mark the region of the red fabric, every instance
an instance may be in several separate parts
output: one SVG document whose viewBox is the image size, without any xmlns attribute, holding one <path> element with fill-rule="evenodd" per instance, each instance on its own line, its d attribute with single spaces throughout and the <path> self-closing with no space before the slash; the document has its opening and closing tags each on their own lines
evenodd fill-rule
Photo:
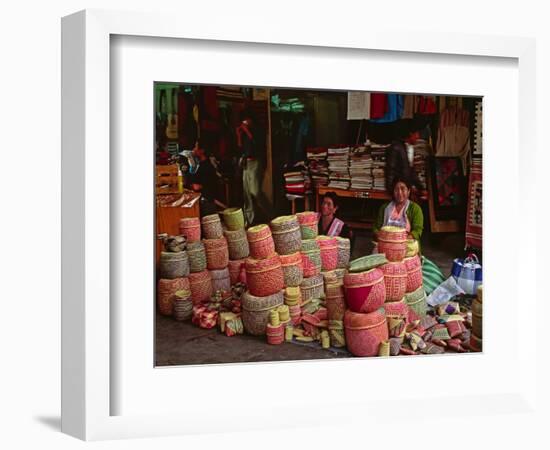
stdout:
<svg viewBox="0 0 550 450">
<path fill-rule="evenodd" d="M 424 115 L 433 114 L 437 113 L 437 106 L 433 98 L 429 96 L 418 96 L 418 103 L 417 112 Z"/>
<path fill-rule="evenodd" d="M 388 99 L 387 94 L 379 93 L 371 93 L 370 118 L 375 119 L 382 118 L 389 109 Z"/>
<path fill-rule="evenodd" d="M 203 86 L 201 89 L 203 107 L 201 110 L 201 129 L 208 131 L 219 131 L 220 127 L 220 113 L 217 98 L 217 88 L 214 86 Z"/>
<path fill-rule="evenodd" d="M 237 140 L 238 147 L 241 148 L 242 146 L 242 134 L 244 133 L 249 137 L 247 138 L 252 139 L 252 134 L 249 129 L 248 126 L 243 123 L 242 122 L 236 130 Z"/>
</svg>

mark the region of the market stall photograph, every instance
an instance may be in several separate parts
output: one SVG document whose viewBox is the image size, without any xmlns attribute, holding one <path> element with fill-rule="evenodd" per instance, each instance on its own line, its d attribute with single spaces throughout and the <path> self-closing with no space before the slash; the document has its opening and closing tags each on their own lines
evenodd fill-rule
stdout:
<svg viewBox="0 0 550 450">
<path fill-rule="evenodd" d="M 269 87 L 193 85 L 176 82 L 154 83 L 155 168 L 156 234 L 151 237 L 156 245 L 155 346 L 155 366 L 164 366 L 365 357 L 394 357 L 482 352 L 482 98 L 412 93 L 342 91 Z"/>
</svg>

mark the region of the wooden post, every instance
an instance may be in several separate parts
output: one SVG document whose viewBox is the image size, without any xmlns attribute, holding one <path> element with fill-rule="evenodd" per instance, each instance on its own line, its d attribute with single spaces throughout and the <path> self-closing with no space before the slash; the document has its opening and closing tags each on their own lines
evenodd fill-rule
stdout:
<svg viewBox="0 0 550 450">
<path fill-rule="evenodd" d="M 271 118 L 271 114 L 270 103 L 271 92 L 269 88 L 267 88 L 267 97 L 266 101 L 267 111 L 267 119 L 266 142 L 266 165 L 262 187 L 263 191 L 270 202 L 271 203 L 270 208 L 273 204 L 273 175 L 272 152 Z"/>
</svg>

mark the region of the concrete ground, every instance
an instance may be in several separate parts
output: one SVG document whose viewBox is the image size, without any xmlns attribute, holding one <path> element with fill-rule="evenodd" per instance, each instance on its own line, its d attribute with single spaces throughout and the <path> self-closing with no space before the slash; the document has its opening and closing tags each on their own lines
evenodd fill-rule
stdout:
<svg viewBox="0 0 550 450">
<path fill-rule="evenodd" d="M 193 325 L 189 322 L 181 322 L 156 314 L 155 344 L 156 366 L 246 362 L 326 359 L 351 356 L 347 351 L 338 349 L 323 350 L 318 344 L 290 343 L 273 346 L 266 343 L 265 337 L 259 337 L 244 335 L 229 337 L 221 334 L 217 328 L 206 330 Z M 424 255 L 438 265 L 445 276 L 449 276 L 454 257 L 463 257 L 464 233 L 447 233 L 433 234 L 425 233 L 422 238 L 422 250 Z M 368 254 L 372 249 L 372 240 L 370 232 L 358 232 L 354 244 L 352 259 Z"/>
</svg>

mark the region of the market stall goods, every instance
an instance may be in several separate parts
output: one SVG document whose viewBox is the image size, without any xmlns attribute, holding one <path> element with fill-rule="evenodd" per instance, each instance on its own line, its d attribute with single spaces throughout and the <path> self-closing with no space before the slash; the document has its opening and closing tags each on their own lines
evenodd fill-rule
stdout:
<svg viewBox="0 0 550 450">
<path fill-rule="evenodd" d="M 414 311 L 418 317 L 422 318 L 422 317 L 426 316 L 427 308 L 426 295 L 423 286 L 420 286 L 418 289 L 405 295 L 405 300 L 410 309 Z"/>
<path fill-rule="evenodd" d="M 408 321 L 409 313 L 408 305 L 403 297 L 400 301 L 392 302 L 387 302 L 383 305 L 382 309 L 384 310 L 386 318 L 388 319 L 393 318 L 398 319 L 402 319 L 406 322 Z"/>
<path fill-rule="evenodd" d="M 303 240 L 308 239 L 315 239 L 318 235 L 318 222 L 319 218 L 318 213 L 311 211 L 296 213 L 300 226 L 301 235 Z"/>
<path fill-rule="evenodd" d="M 285 288 L 284 293 L 284 303 L 289 306 L 296 306 L 294 305 L 300 306 L 302 302 L 300 287 L 292 287 L 290 286 Z"/>
<path fill-rule="evenodd" d="M 179 229 L 180 235 L 182 235 L 186 238 L 188 243 L 199 241 L 201 240 L 201 225 L 199 217 L 193 217 L 191 218 L 181 218 L 179 222 Z"/>
<path fill-rule="evenodd" d="M 206 270 L 207 266 L 207 262 L 205 249 L 204 245 L 201 241 L 192 242 L 187 244 L 187 251 L 189 259 L 190 271 L 192 273 L 197 273 Z"/>
<path fill-rule="evenodd" d="M 381 228 L 377 235 L 378 243 L 378 251 L 385 254 L 387 259 L 390 261 L 402 261 L 407 252 L 407 232 L 404 228 L 389 226 Z"/>
<path fill-rule="evenodd" d="M 204 216 L 201 220 L 203 236 L 207 239 L 219 239 L 223 237 L 223 230 L 220 218 L 218 214 L 213 214 Z"/>
<path fill-rule="evenodd" d="M 321 257 L 319 243 L 314 239 L 309 239 L 307 240 L 302 240 L 302 245 L 301 250 L 303 269 L 303 277 L 309 277 L 314 276 L 320 274 L 321 270 Z"/>
<path fill-rule="evenodd" d="M 483 348 L 482 343 L 482 339 L 478 337 L 473 333 L 472 332 L 469 343 L 472 350 L 473 351 L 477 352 L 481 352 Z"/>
<path fill-rule="evenodd" d="M 412 292 L 416 290 L 422 286 L 422 267 L 419 255 L 403 259 L 407 272 L 406 291 L 408 293 Z"/>
<path fill-rule="evenodd" d="M 321 272 L 322 275 L 324 279 L 325 285 L 330 284 L 338 284 L 342 286 L 343 286 L 343 282 L 345 274 L 347 273 L 347 269 L 343 269 L 337 268 L 337 269 L 330 271 Z"/>
<path fill-rule="evenodd" d="M 251 294 L 256 296 L 263 297 L 274 294 L 280 291 L 284 288 L 284 276 L 279 255 L 273 252 L 270 256 L 264 259 L 255 259 L 250 257 L 245 260 L 245 264 L 248 287 Z"/>
<path fill-rule="evenodd" d="M 300 228 L 297 217 L 293 215 L 291 216 L 282 216 L 272 220 L 271 225 L 272 234 L 275 246 L 275 250 L 281 255 L 288 255 L 300 251 L 301 247 L 301 235 Z"/>
<path fill-rule="evenodd" d="M 191 293 L 190 289 L 183 289 L 175 293 L 174 306 L 174 310 L 173 312 L 175 320 L 180 321 L 185 321 L 191 319 L 193 307 L 193 303 L 191 297 Z"/>
<path fill-rule="evenodd" d="M 218 239 L 204 239 L 203 241 L 205 248 L 206 257 L 207 261 L 207 266 L 209 270 L 223 269 L 228 266 L 229 258 L 228 247 L 226 239 L 223 237 Z"/>
<path fill-rule="evenodd" d="M 174 279 L 159 279 L 157 295 L 157 299 L 159 311 L 162 315 L 171 316 L 173 315 L 174 302 L 176 298 L 176 292 L 183 290 L 189 289 L 190 285 L 188 278 L 176 278 Z"/>
<path fill-rule="evenodd" d="M 291 323 L 296 326 L 296 325 L 300 325 L 302 312 L 301 307 L 298 303 L 297 305 L 293 305 L 289 306 L 289 312 Z"/>
<path fill-rule="evenodd" d="M 332 347 L 338 348 L 342 348 L 346 346 L 346 340 L 345 335 L 344 324 L 343 320 L 331 320 L 329 319 L 328 323 L 328 327 L 330 342 Z"/>
<path fill-rule="evenodd" d="M 296 287 L 300 285 L 303 279 L 303 269 L 302 256 L 299 251 L 288 255 L 280 255 L 281 266 L 282 266 L 284 277 L 284 282 L 285 286 Z"/>
<path fill-rule="evenodd" d="M 383 308 L 366 314 L 360 313 L 356 313 L 349 310 L 345 313 L 344 321 L 346 344 L 349 351 L 355 356 L 376 356 L 381 342 L 388 340 L 388 330 Z"/>
<path fill-rule="evenodd" d="M 325 303 L 327 311 L 328 319 L 333 320 L 343 321 L 344 316 L 346 308 L 345 296 L 344 295 L 344 290 L 342 286 L 337 284 L 328 284 L 325 288 L 325 292 L 326 298 Z"/>
<path fill-rule="evenodd" d="M 231 285 L 229 269 L 227 267 L 223 269 L 211 270 L 210 272 L 212 280 L 212 287 L 214 292 L 220 291 L 231 292 Z"/>
<path fill-rule="evenodd" d="M 191 293 L 191 297 L 194 304 L 208 301 L 213 293 L 213 289 L 211 275 L 208 270 L 203 270 L 205 271 L 194 273 L 189 274 L 189 282 Z"/>
<path fill-rule="evenodd" d="M 270 227 L 264 224 L 260 224 L 252 227 L 247 230 L 247 237 L 250 249 L 250 257 L 257 259 L 263 259 L 268 257 L 275 252 L 275 247 Z"/>
<path fill-rule="evenodd" d="M 337 268 L 344 269 L 348 267 L 350 259 L 351 249 L 351 244 L 349 239 L 338 236 L 336 237 L 337 245 L 337 251 L 338 255 L 337 260 Z"/>
<path fill-rule="evenodd" d="M 249 245 L 246 232 L 243 228 L 238 230 L 224 230 L 223 233 L 227 241 L 230 260 L 238 260 L 243 259 L 249 256 L 250 252 Z"/>
<path fill-rule="evenodd" d="M 384 280 L 386 291 L 386 302 L 391 302 L 400 301 L 404 296 L 406 292 L 407 282 L 407 269 L 403 262 L 390 262 L 381 266 L 380 267 L 384 275 Z"/>
<path fill-rule="evenodd" d="M 274 294 L 264 297 L 258 297 L 253 295 L 248 291 L 245 292 L 242 297 L 242 318 L 244 327 L 246 332 L 253 335 L 266 335 L 266 328 L 269 318 L 269 311 L 283 304 L 283 292 L 282 290 Z"/>
<path fill-rule="evenodd" d="M 172 279 L 176 278 L 187 277 L 190 271 L 188 255 L 186 251 L 174 252 L 166 252 L 162 251 L 160 255 L 159 268 L 159 277 L 165 279 Z"/>
<path fill-rule="evenodd" d="M 478 287 L 478 293 L 477 298 L 473 300 L 472 305 L 472 331 L 475 336 L 480 339 L 483 337 L 482 332 L 482 320 L 483 316 L 482 312 L 482 293 L 480 296 L 480 290 Z"/>
<path fill-rule="evenodd" d="M 378 352 L 378 356 L 382 356 L 382 357 L 386 356 L 390 356 L 390 344 L 389 340 L 381 341 Z"/>
<path fill-rule="evenodd" d="M 319 245 L 320 250 L 321 262 L 321 269 L 324 271 L 328 271 L 335 270 L 338 265 L 338 246 L 337 241 L 335 237 L 322 236 L 318 236 L 316 239 Z"/>
<path fill-rule="evenodd" d="M 245 224 L 243 212 L 241 208 L 228 208 L 222 211 L 222 215 L 226 226 L 228 230 L 236 231 L 245 227 Z"/>
<path fill-rule="evenodd" d="M 239 282 L 239 278 L 241 274 L 241 271 L 245 271 L 245 259 L 241 259 L 237 260 L 230 260 L 228 264 L 228 268 L 230 277 L 230 282 L 232 286 L 238 282 Z"/>
<path fill-rule="evenodd" d="M 386 242 L 407 242 L 407 233 L 406 229 L 400 227 L 392 226 L 384 226 L 379 230 L 378 235 L 378 240 Z"/>
<path fill-rule="evenodd" d="M 284 325 L 281 323 L 276 326 L 267 323 L 266 329 L 267 343 L 273 345 L 278 345 L 283 343 L 285 339 Z"/>
<path fill-rule="evenodd" d="M 324 285 L 323 278 L 320 274 L 305 278 L 304 278 L 300 286 L 302 300 L 305 301 L 312 299 L 318 299 L 324 296 Z"/>
<path fill-rule="evenodd" d="M 386 257 L 383 253 L 377 253 L 358 258 L 350 262 L 349 266 L 348 271 L 353 273 L 362 272 L 375 268 L 379 267 L 389 262 Z"/>
<path fill-rule="evenodd" d="M 186 250 L 187 241 L 184 236 L 179 235 L 177 236 L 166 236 L 162 238 L 164 247 L 166 252 L 180 252 Z"/>
<path fill-rule="evenodd" d="M 346 304 L 351 311 L 359 313 L 369 313 L 377 310 L 386 300 L 386 291 L 384 274 L 378 267 L 364 272 L 354 273 L 349 273 L 344 276 L 344 283 Z"/>
</svg>

